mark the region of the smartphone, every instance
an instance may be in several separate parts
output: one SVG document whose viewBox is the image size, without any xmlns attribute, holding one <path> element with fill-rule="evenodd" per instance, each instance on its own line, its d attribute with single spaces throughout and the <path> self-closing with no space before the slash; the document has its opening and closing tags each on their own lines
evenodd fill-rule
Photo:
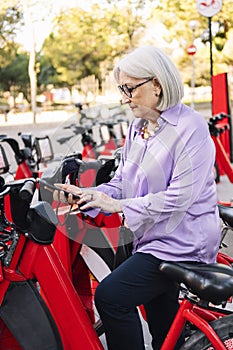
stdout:
<svg viewBox="0 0 233 350">
<path fill-rule="evenodd" d="M 40 179 L 39 178 L 39 183 L 46 187 L 50 189 L 64 192 L 65 197 L 68 198 L 68 196 L 70 192 L 64 190 L 52 184 L 51 184 L 44 180 Z M 80 199 L 80 196 L 76 195 L 75 195 L 71 193 L 73 197 L 74 200 L 79 199 Z"/>
</svg>

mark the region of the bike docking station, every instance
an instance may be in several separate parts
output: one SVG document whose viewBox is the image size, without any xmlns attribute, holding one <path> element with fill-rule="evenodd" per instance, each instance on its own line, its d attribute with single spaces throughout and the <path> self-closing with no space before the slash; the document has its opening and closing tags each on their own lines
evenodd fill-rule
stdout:
<svg viewBox="0 0 233 350">
<path fill-rule="evenodd" d="M 220 182 L 221 175 L 226 175 L 232 184 L 233 181 L 233 169 L 231 164 L 233 160 L 232 137 L 232 128 L 228 88 L 227 73 L 224 73 L 213 75 L 213 66 L 212 41 L 213 37 L 212 32 L 212 17 L 216 15 L 221 11 L 222 5 L 222 0 L 215 0 L 209 1 L 197 0 L 196 3 L 198 12 L 204 17 L 208 18 L 208 30 L 207 28 L 210 53 L 209 52 L 210 62 L 210 79 L 212 98 L 211 102 L 212 104 L 212 115 L 208 122 L 211 135 L 216 148 L 216 160 L 215 164 L 216 178 L 216 183 Z"/>
<path fill-rule="evenodd" d="M 227 77 L 227 73 L 223 73 L 212 77 L 212 117 L 208 120 L 209 128 L 216 150 L 216 162 L 215 166 L 216 170 L 216 182 L 220 182 L 221 176 L 226 175 L 231 183 L 233 183 L 233 170 L 232 165 L 233 159 L 232 130 L 232 126 L 230 108 L 229 98 Z"/>
</svg>

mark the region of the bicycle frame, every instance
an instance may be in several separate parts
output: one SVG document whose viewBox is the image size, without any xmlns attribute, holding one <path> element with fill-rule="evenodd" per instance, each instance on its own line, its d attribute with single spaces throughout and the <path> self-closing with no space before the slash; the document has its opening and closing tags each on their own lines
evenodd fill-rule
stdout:
<svg viewBox="0 0 233 350">
<path fill-rule="evenodd" d="M 181 303 L 178 311 L 161 348 L 161 350 L 170 350 L 174 348 L 184 327 L 186 322 L 189 321 L 193 324 L 200 330 L 204 333 L 211 342 L 215 349 L 220 350 L 227 350 L 218 336 L 209 323 L 196 312 L 195 305 L 185 298 Z"/>
<path fill-rule="evenodd" d="M 27 256 L 22 261 L 19 266 L 19 271 L 22 273 L 28 273 L 28 277 L 34 275 L 37 279 L 42 289 L 43 294 L 44 294 L 50 310 L 55 319 L 58 326 L 65 349 L 72 349 L 74 344 L 81 349 L 102 349 L 102 346 L 84 309 L 76 291 L 75 290 L 70 279 L 64 271 L 63 267 L 60 263 L 56 253 L 52 246 L 48 246 L 46 247 L 36 247 L 36 253 L 34 249 L 34 261 L 31 267 L 31 272 L 28 268 L 28 261 Z M 31 248 L 29 244 L 26 251 L 31 255 Z M 71 324 L 73 330 L 77 330 L 71 332 Z M 53 293 L 55 288 L 57 293 Z M 49 275 L 49 283 L 47 277 Z"/>
<path fill-rule="evenodd" d="M 74 287 L 56 251 L 50 241 L 54 238 L 50 236 L 44 242 L 35 240 L 41 237 L 30 235 L 30 225 L 26 233 L 18 231 L 19 236 L 13 245 L 13 249 L 10 253 L 10 259 L 3 260 L 0 288 L 0 312 L 2 317 L 2 308 L 4 308 L 5 298 L 8 294 L 11 285 L 21 285 L 25 282 L 32 282 L 35 289 L 40 290 L 40 294 L 45 302 L 58 330 L 62 346 L 53 349 L 75 350 L 74 349 L 97 350 L 104 350 L 90 320 Z M 206 335 L 217 350 L 221 350 L 225 349 L 221 341 L 209 323 L 209 322 L 227 314 L 219 309 L 209 310 L 203 305 L 196 305 L 195 301 L 185 298 L 180 302 L 180 307 L 167 335 L 161 350 L 169 350 L 173 349 L 186 322 L 189 321 L 193 324 Z M 32 322 L 27 330 L 29 335 L 31 328 L 36 327 Z M 14 298 L 14 310 L 19 305 L 15 302 L 18 298 Z M 13 318 L 9 323 L 11 326 L 15 321 Z M 22 346 L 26 350 L 30 349 L 28 346 Z M 18 333 L 17 339 L 22 340 Z M 7 305 L 6 314 L 9 309 L 9 305 Z"/>
<path fill-rule="evenodd" d="M 229 116 L 222 114 L 221 114 L 210 118 L 208 125 L 209 123 L 209 129 L 211 137 L 215 145 L 216 151 L 216 162 L 218 166 L 220 174 L 221 175 L 226 174 L 231 183 L 232 181 L 233 183 L 233 171 L 230 160 L 230 155 L 224 147 L 224 144 L 228 145 L 229 143 L 229 129 L 228 124 L 225 124 L 224 120 L 227 120 Z"/>
<path fill-rule="evenodd" d="M 9 267 L 3 267 L 3 272 L 4 280 L 0 285 L 0 300 L 2 301 L 10 282 L 22 282 L 26 280 L 36 279 L 40 286 L 42 294 L 59 330 L 64 349 L 69 350 L 73 349 L 74 343 L 76 349 L 95 350 L 102 350 L 103 348 L 98 338 L 75 290 L 52 245 L 40 245 L 28 240 L 25 236 L 21 236 Z M 221 341 L 208 322 L 225 315 L 217 311 L 215 316 L 211 311 L 207 322 L 198 307 L 185 298 L 181 303 L 177 314 L 168 333 L 161 350 L 169 350 L 173 349 L 186 322 L 190 321 L 208 337 L 214 347 L 219 350 L 226 349 Z M 204 308 L 202 313 L 207 314 Z M 75 331 L 79 329 L 80 332 Z"/>
<path fill-rule="evenodd" d="M 54 246 L 68 274 L 75 286 L 83 303 L 86 308 L 93 323 L 95 321 L 93 309 L 91 310 L 93 298 L 93 282 L 90 276 L 90 272 L 80 256 L 80 261 L 78 261 L 82 245 L 82 239 L 90 228 L 99 226 L 93 221 L 88 223 L 87 219 L 85 225 L 81 214 L 77 214 L 77 221 L 76 232 L 79 232 L 79 238 L 77 242 L 71 240 L 68 233 L 69 227 L 58 225 L 56 236 L 55 234 Z M 34 177 L 39 174 L 33 172 L 32 169 L 26 159 L 24 159 L 19 148 L 17 141 L 7 137 L 7 141 L 15 153 L 16 159 L 18 159 L 18 165 L 15 176 L 15 180 L 19 180 Z M 118 215 L 113 215 L 113 220 L 109 217 L 104 217 L 101 213 L 97 220 L 100 226 L 104 226 L 102 229 L 103 233 L 108 237 L 112 228 L 116 236 L 116 244 L 117 242 L 117 238 L 118 228 L 121 223 Z M 5 209 L 8 220 L 12 221 L 10 207 L 9 196 L 5 196 Z M 87 175 L 83 174 L 85 178 L 90 179 L 90 172 Z M 63 221 L 64 216 L 60 214 L 60 221 Z M 76 268 L 72 270 L 74 262 Z M 114 256 L 114 248 L 112 248 L 112 253 Z M 96 170 L 91 169 L 90 171 L 96 172 Z M 39 159 L 43 159 L 42 155 Z M 74 260 L 77 256 L 77 261 Z M 112 257 L 112 264 L 114 260 Z"/>
<path fill-rule="evenodd" d="M 94 220 L 79 211 L 69 213 L 70 206 L 65 206 L 60 204 L 61 206 L 57 213 L 59 220 L 57 227 L 55 238 L 53 244 L 69 276 L 72 281 L 91 320 L 95 323 L 93 304 L 93 289 L 95 290 L 96 286 L 93 288 L 95 284 L 94 277 L 99 282 L 106 275 L 105 273 L 96 275 L 96 269 L 101 265 L 96 256 L 95 269 L 90 269 L 89 263 L 91 258 L 90 255 L 84 254 L 82 248 L 86 238 L 92 236 L 93 238 L 88 240 L 90 246 L 108 266 L 108 274 L 113 269 L 114 257 L 114 248 L 118 246 L 119 228 L 121 221 L 118 214 L 114 214 L 107 216 L 100 213 Z M 59 203 L 54 201 L 51 205 L 55 208 Z M 68 174 L 71 178 L 73 182 L 77 181 L 75 177 Z M 73 158 L 68 158 L 66 162 L 72 161 Z M 101 245 L 94 246 L 97 242 L 101 242 Z M 79 159 L 78 164 L 83 163 Z M 91 240 L 95 244 L 91 245 Z M 68 165 L 70 170 L 72 167 Z M 85 175 L 85 170 L 82 174 Z M 75 175 L 76 171 L 74 167 Z"/>
<path fill-rule="evenodd" d="M 87 314 L 84 309 L 78 295 L 73 286 L 71 281 L 62 264 L 52 244 L 50 245 L 41 245 L 29 240 L 21 234 L 9 267 L 3 266 L 3 280 L 0 284 L 0 298 L 1 304 L 11 282 L 18 283 L 25 281 L 34 280 L 38 281 L 41 290 L 41 294 L 47 305 L 58 328 L 64 350 L 69 350 L 74 349 L 74 344 L 76 349 L 95 350 L 99 350 L 103 348 Z"/>
<path fill-rule="evenodd" d="M 14 153 L 15 159 L 16 159 L 17 167 L 14 175 L 14 179 L 17 180 L 25 179 L 34 177 L 35 178 L 41 176 L 41 172 L 39 169 L 39 164 L 43 162 L 46 166 L 46 162 L 53 159 L 53 153 L 52 146 L 50 140 L 48 136 L 41 138 L 36 137 L 32 143 L 31 134 L 23 134 L 19 133 L 18 135 L 20 135 L 25 147 L 24 149 L 20 149 L 19 142 L 15 138 L 4 136 L 0 141 L 8 144 Z M 6 216 L 11 220 L 10 205 L 8 195 L 5 199 Z M 33 149 L 37 150 L 36 151 L 37 157 L 37 162 L 32 153 Z M 40 147 L 41 142 L 45 143 Z"/>
<path fill-rule="evenodd" d="M 69 236 L 69 223 L 65 226 L 58 225 L 53 245 L 61 260 L 63 265 L 76 289 L 87 312 L 93 323 L 95 322 L 92 302 L 93 298 L 93 290 L 95 282 L 93 278 L 97 278 L 98 282 L 105 276 L 105 272 L 101 273 L 101 277 L 94 275 L 93 271 L 89 271 L 90 268 L 85 259 L 85 247 L 84 250 L 84 257 L 82 253 L 83 240 L 84 242 L 89 230 L 93 237 L 97 237 L 100 235 L 105 238 L 109 248 L 112 247 L 112 263 L 109 267 L 109 274 L 113 268 L 114 256 L 114 250 L 117 246 L 119 234 L 120 219 L 118 215 L 112 217 L 107 217 L 102 214 L 99 214 L 97 220 L 91 220 L 87 218 L 83 218 L 83 214 L 79 212 L 72 216 L 72 225 L 75 225 L 75 236 L 72 240 Z M 58 215 L 60 223 L 65 222 L 69 211 L 69 206 L 67 209 L 67 214 L 63 215 Z M 95 268 L 97 269 L 99 264 L 97 259 Z M 95 251 L 95 247 L 91 248 Z M 100 252 L 96 253 L 100 256 Z M 90 272 L 93 276 L 90 277 Z"/>
</svg>

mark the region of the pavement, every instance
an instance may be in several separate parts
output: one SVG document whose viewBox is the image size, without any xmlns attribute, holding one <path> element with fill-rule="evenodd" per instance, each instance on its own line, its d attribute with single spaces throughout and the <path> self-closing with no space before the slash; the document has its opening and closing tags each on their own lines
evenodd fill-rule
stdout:
<svg viewBox="0 0 233 350">
<path fill-rule="evenodd" d="M 34 120 L 32 112 L 16 112 L 18 113 L 10 112 L 6 116 L 0 113 L 0 125 L 4 127 L 4 126 L 21 125 L 41 124 L 48 123 L 55 123 L 62 122 L 66 120 L 70 117 L 76 115 L 77 117 L 77 115 L 76 111 L 72 108 L 65 110 L 61 110 L 45 111 L 39 110 L 36 115 L 35 120 L 34 122 Z"/>
</svg>

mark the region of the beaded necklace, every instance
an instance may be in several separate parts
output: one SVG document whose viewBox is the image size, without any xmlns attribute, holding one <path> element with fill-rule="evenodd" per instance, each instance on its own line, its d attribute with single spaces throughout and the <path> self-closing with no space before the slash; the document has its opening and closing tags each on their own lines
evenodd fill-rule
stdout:
<svg viewBox="0 0 233 350">
<path fill-rule="evenodd" d="M 156 125 L 154 128 L 154 130 L 149 130 L 148 126 L 148 122 L 146 121 L 143 125 L 140 130 L 140 135 L 142 138 L 143 139 L 147 140 L 155 134 L 159 129 L 159 125 Z"/>
</svg>

